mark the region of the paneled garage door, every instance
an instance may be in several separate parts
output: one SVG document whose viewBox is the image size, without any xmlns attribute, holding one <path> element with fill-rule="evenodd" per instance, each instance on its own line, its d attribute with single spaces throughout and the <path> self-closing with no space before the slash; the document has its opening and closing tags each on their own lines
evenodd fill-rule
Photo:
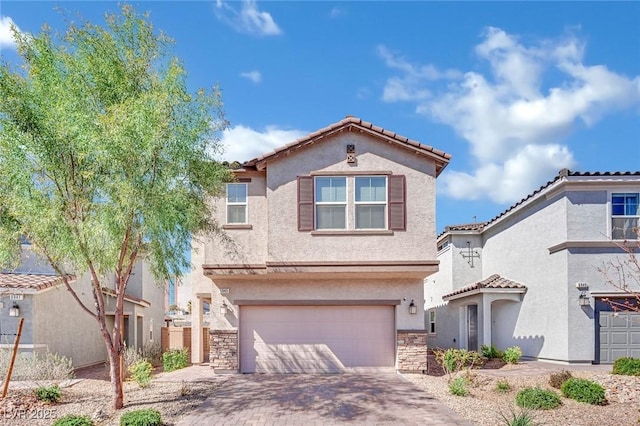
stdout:
<svg viewBox="0 0 640 426">
<path fill-rule="evenodd" d="M 240 365 L 242 373 L 332 373 L 344 371 L 351 367 L 393 367 L 395 363 L 395 306 L 240 306 Z"/>
<path fill-rule="evenodd" d="M 612 363 L 617 359 L 623 357 L 631 357 L 640 358 L 640 313 L 630 312 L 600 312 L 599 316 L 600 326 L 600 363 Z"/>
</svg>

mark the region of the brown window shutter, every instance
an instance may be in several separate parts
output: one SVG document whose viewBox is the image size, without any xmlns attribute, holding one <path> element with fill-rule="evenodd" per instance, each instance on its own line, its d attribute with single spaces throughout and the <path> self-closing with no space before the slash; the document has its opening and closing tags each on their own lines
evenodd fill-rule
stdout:
<svg viewBox="0 0 640 426">
<path fill-rule="evenodd" d="M 391 230 L 406 231 L 406 190 L 405 175 L 392 175 L 388 177 L 388 217 L 389 229 Z"/>
<path fill-rule="evenodd" d="M 314 201 L 313 176 L 298 176 L 298 231 L 310 231 L 314 230 Z"/>
</svg>

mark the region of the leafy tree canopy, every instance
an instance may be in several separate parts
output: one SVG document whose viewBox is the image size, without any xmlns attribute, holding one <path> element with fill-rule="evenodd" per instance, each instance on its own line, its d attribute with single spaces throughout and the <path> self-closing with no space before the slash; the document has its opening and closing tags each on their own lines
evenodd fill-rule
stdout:
<svg viewBox="0 0 640 426">
<path fill-rule="evenodd" d="M 185 70 L 179 60 L 171 55 L 172 40 L 156 32 L 146 15 L 140 15 L 131 6 L 123 6 L 120 14 L 107 15 L 105 28 L 86 22 L 70 24 L 65 34 L 54 34 L 46 25 L 38 35 L 14 33 L 23 63 L 20 69 L 4 63 L 0 66 L 0 264 L 7 266 L 18 261 L 20 237 L 27 237 L 37 251 L 61 271 L 71 270 L 78 275 L 93 269 L 99 275 L 126 272 L 138 255 L 147 258 L 156 277 L 165 277 L 183 270 L 189 264 L 185 256 L 192 232 L 216 230 L 208 198 L 220 194 L 230 177 L 229 170 L 213 158 L 221 150 L 217 133 L 226 127 L 219 90 L 201 90 L 194 94 L 187 90 Z"/>
</svg>

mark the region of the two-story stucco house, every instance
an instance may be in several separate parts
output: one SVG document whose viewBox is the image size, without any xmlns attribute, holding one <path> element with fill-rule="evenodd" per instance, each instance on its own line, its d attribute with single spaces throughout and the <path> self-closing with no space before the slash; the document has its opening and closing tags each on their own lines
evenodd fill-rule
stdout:
<svg viewBox="0 0 640 426">
<path fill-rule="evenodd" d="M 634 231 L 640 220 L 640 172 L 594 173 L 571 172 L 565 169 L 550 182 L 488 222 L 447 227 L 438 238 L 438 256 L 440 271 L 425 280 L 426 318 L 429 346 L 466 348 L 476 350 L 482 345 L 495 344 L 500 350 L 518 344 L 526 357 L 565 363 L 609 363 L 622 356 L 640 357 L 640 314 L 631 311 L 613 312 L 612 305 L 603 299 L 608 298 L 636 303 L 634 298 L 607 282 L 607 277 L 597 270 L 610 261 L 624 260 L 627 255 L 620 245 L 624 240 L 637 240 L 638 236 Z"/>
<path fill-rule="evenodd" d="M 192 339 L 192 362 L 202 362 L 202 346 L 211 344 L 210 361 L 215 371 L 266 372 L 338 372 L 361 368 L 396 368 L 402 370 L 424 370 L 426 363 L 426 338 L 422 312 L 424 279 L 438 270 L 435 239 L 435 180 L 451 158 L 448 154 L 353 117 L 349 117 L 244 164 L 235 174 L 238 181 L 228 184 L 226 198 L 217 200 L 217 219 L 224 227 L 226 240 L 208 235 L 194 245 L 192 256 L 194 268 L 191 278 L 194 293 Z M 211 300 L 211 342 L 203 342 L 201 337 L 202 303 Z"/>
<path fill-rule="evenodd" d="M 21 263 L 15 270 L 0 272 L 0 348 L 12 348 L 20 318 L 25 318 L 19 348 L 21 352 L 36 352 L 49 351 L 71 358 L 75 368 L 101 363 L 107 360 L 107 354 L 97 322 L 86 313 L 68 292 L 62 280 L 49 265 L 33 253 L 29 244 L 22 244 Z M 164 289 L 156 283 L 146 263 L 138 262 L 135 266 L 127 287 L 124 304 L 124 339 L 127 346 L 142 349 L 145 344 L 155 341 L 160 343 L 160 333 L 164 317 Z M 90 276 L 73 277 L 72 285 L 78 296 L 90 309 L 94 306 Z M 113 326 L 115 299 L 111 290 L 104 288 L 108 326 Z"/>
</svg>

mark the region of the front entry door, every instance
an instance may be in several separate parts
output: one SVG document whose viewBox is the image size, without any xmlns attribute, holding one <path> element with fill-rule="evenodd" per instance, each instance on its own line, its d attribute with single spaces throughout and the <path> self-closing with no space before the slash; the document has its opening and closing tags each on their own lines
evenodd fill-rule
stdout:
<svg viewBox="0 0 640 426">
<path fill-rule="evenodd" d="M 477 305 L 467 305 L 467 349 L 469 350 L 478 351 L 478 309 Z"/>
</svg>

